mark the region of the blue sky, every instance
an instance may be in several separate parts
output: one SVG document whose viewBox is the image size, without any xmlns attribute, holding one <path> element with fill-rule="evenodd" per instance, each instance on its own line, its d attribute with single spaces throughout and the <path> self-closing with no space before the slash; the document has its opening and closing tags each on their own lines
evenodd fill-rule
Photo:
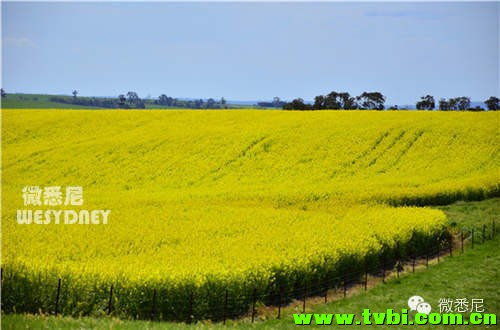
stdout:
<svg viewBox="0 0 500 330">
<path fill-rule="evenodd" d="M 470 96 L 472 100 L 482 101 L 492 95 L 499 95 L 499 28 L 500 2 L 470 3 L 405 2 L 369 3 L 329 2 L 313 3 L 226 3 L 185 3 L 163 2 L 138 3 L 98 2 L 79 3 L 61 2 L 42 3 L 2 2 L 2 87 L 9 92 L 69 94 L 76 88 L 82 95 L 113 96 L 133 90 L 143 97 L 164 94 L 176 97 L 224 98 L 231 100 L 265 100 L 277 96 L 289 100 L 298 96 L 308 100 L 331 91 L 347 91 L 354 95 L 367 91 L 380 91 L 387 96 L 387 104 L 413 103 L 426 93 L 439 97 Z"/>
</svg>

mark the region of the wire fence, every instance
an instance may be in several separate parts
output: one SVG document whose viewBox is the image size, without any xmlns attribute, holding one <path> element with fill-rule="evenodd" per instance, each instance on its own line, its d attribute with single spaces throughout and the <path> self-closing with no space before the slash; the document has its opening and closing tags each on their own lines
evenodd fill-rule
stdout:
<svg viewBox="0 0 500 330">
<path fill-rule="evenodd" d="M 90 288 L 83 285 L 76 285 L 68 279 L 58 278 L 52 283 L 40 282 L 30 284 L 32 288 L 42 284 L 43 288 L 39 294 L 24 295 L 20 288 L 26 291 L 30 290 L 30 286 L 18 285 L 16 295 L 4 291 L 9 281 L 23 281 L 1 269 L 2 299 L 2 312 L 18 312 L 41 313 L 57 315 L 76 315 L 73 311 L 78 310 L 78 316 L 94 315 L 99 316 L 109 315 L 130 317 L 140 319 L 179 321 L 189 323 L 204 319 L 225 323 L 229 319 L 248 317 L 253 323 L 263 308 L 268 308 L 267 312 L 275 312 L 275 317 L 280 319 L 283 308 L 293 302 L 305 313 L 309 298 L 323 299 L 325 304 L 332 299 L 344 299 L 351 291 L 368 289 L 369 283 L 385 282 L 388 277 L 398 277 L 403 273 L 412 273 L 418 267 L 429 267 L 430 261 L 439 262 L 446 255 L 452 256 L 457 253 L 464 253 L 467 248 L 473 249 L 477 245 L 494 238 L 497 234 L 494 220 L 490 225 L 449 230 L 450 236 L 444 241 L 438 241 L 427 246 L 424 251 L 412 250 L 411 244 L 404 247 L 404 252 L 398 245 L 388 258 L 380 255 L 376 263 L 358 265 L 351 271 L 347 267 L 341 274 L 312 278 L 305 275 L 293 285 L 287 285 L 275 280 L 269 282 L 267 288 L 247 286 L 243 292 L 227 287 L 224 291 L 207 289 L 204 294 L 193 289 L 186 289 L 183 297 L 172 298 L 166 288 L 146 288 L 136 294 L 134 299 L 129 299 L 130 291 L 117 283 Z M 140 309 L 140 313 L 130 314 L 132 300 L 136 311 Z M 16 301 L 15 297 L 22 297 L 21 301 Z M 185 303 L 175 303 L 181 300 Z"/>
</svg>

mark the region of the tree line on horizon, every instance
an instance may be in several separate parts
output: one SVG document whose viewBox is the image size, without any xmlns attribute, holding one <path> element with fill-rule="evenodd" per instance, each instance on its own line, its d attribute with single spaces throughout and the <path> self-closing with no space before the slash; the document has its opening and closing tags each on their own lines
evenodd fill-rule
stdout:
<svg viewBox="0 0 500 330">
<path fill-rule="evenodd" d="M 176 108 L 201 109 L 227 109 L 228 105 L 223 96 L 219 101 L 209 97 L 206 101 L 202 99 L 188 100 L 181 100 L 162 94 L 156 99 L 141 99 L 136 92 L 130 91 L 125 94 L 120 94 L 117 98 L 107 97 L 78 97 L 78 91 L 73 89 L 72 96 L 50 96 L 49 101 L 67 104 L 105 108 L 136 109 L 145 109 L 147 104 L 154 108 L 160 106 Z M 315 96 L 313 104 L 306 103 L 302 98 L 297 98 L 289 102 L 282 101 L 279 97 L 274 97 L 272 102 L 260 102 L 256 105 L 265 108 L 281 108 L 285 110 L 385 110 L 385 96 L 379 92 L 365 92 L 357 96 L 352 96 L 347 92 L 339 92 L 333 91 L 325 95 Z M 464 111 L 485 111 L 481 106 L 471 107 L 470 98 L 465 96 L 446 99 L 442 97 L 437 103 L 432 95 L 426 95 L 416 102 L 416 110 Z M 500 99 L 492 95 L 484 102 L 489 110 L 500 110 Z M 408 110 L 394 105 L 387 110 Z M 1 87 L 1 97 L 5 98 L 8 94 Z"/>
<path fill-rule="evenodd" d="M 302 98 L 297 98 L 283 105 L 283 110 L 323 110 L 327 109 L 332 110 L 385 110 L 385 96 L 379 92 L 364 92 L 358 96 L 352 96 L 347 92 L 339 92 L 333 91 L 328 94 L 315 96 L 313 104 L 305 103 Z M 438 103 L 438 107 L 436 110 L 436 103 L 434 97 L 430 95 L 424 95 L 416 104 L 416 110 L 435 110 L 448 111 L 452 110 L 471 111 L 485 111 L 481 106 L 471 107 L 471 103 L 470 98 L 465 96 L 447 99 L 441 98 Z M 500 110 L 500 98 L 493 96 L 484 101 L 489 110 Z M 406 109 L 399 109 L 397 104 L 388 108 L 390 110 L 408 110 Z"/>
<path fill-rule="evenodd" d="M 218 101 L 212 98 L 210 98 L 205 101 L 203 99 L 189 100 L 180 100 L 176 98 L 170 97 L 164 94 L 160 95 L 157 99 L 146 99 L 140 98 L 136 92 L 132 91 L 127 92 L 127 94 L 121 94 L 116 98 L 77 97 L 78 91 L 74 90 L 72 93 L 74 97 L 66 97 L 62 96 L 52 97 L 50 101 L 82 105 L 109 108 L 132 109 L 145 109 L 147 104 L 153 107 L 160 106 L 178 108 L 201 109 L 215 109 L 226 108 L 226 101 L 223 97 Z"/>
<path fill-rule="evenodd" d="M 117 98 L 109 97 L 78 97 L 78 90 L 72 90 L 72 96 L 65 96 L 61 95 L 57 96 L 51 96 L 48 101 L 66 104 L 103 108 L 134 109 L 145 109 L 147 104 L 153 107 L 158 106 L 162 106 L 176 108 L 203 109 L 218 109 L 227 108 L 226 100 L 222 97 L 219 101 L 212 98 L 205 100 L 201 99 L 191 100 L 180 100 L 176 98 L 170 97 L 164 94 L 160 95 L 157 99 L 148 99 L 140 98 L 136 92 L 130 91 L 125 94 L 120 94 Z M 7 93 L 1 88 L 1 94 L 2 98 L 7 97 Z"/>
</svg>

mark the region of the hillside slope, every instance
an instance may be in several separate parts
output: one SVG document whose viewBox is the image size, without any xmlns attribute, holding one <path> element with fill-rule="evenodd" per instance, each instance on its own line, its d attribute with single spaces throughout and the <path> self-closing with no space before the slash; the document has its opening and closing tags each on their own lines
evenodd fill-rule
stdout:
<svg viewBox="0 0 500 330">
<path fill-rule="evenodd" d="M 411 253 L 422 253 L 437 244 L 446 244 L 445 214 L 438 210 L 416 207 L 391 207 L 386 204 L 438 204 L 460 199 L 479 199 L 498 195 L 500 180 L 498 113 L 456 113 L 340 111 L 304 112 L 266 111 L 133 111 L 7 110 L 2 112 L 3 158 L 2 242 L 4 278 L 2 288 L 7 310 L 53 310 L 54 283 L 62 277 L 66 286 L 61 308 L 68 314 L 99 314 L 107 303 L 109 284 L 114 284 L 119 315 L 148 317 L 152 292 L 161 288 L 164 301 L 158 301 L 158 309 L 164 311 L 166 320 L 189 318 L 190 294 L 197 295 L 197 318 L 221 318 L 220 302 L 205 293 L 221 297 L 226 289 L 242 299 L 230 311 L 236 315 L 248 311 L 253 288 L 266 301 L 271 301 L 280 287 L 292 292 L 308 281 L 312 283 L 329 283 L 346 272 L 360 272 L 365 265 L 379 262 L 391 255 L 407 256 Z M 16 210 L 30 208 L 23 204 L 23 189 L 27 186 L 81 186 L 84 190 L 84 205 L 75 209 L 112 211 L 107 225 L 19 225 L 16 220 Z M 75 304 L 72 297 L 81 291 L 92 297 Z M 50 210 L 53 206 L 43 205 L 35 208 Z M 54 209 L 67 209 L 72 207 L 61 205 Z"/>
</svg>

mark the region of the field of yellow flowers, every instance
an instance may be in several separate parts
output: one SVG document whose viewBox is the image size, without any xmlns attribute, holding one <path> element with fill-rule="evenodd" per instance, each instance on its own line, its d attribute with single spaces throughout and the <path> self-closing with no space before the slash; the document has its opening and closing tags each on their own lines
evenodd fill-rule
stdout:
<svg viewBox="0 0 500 330">
<path fill-rule="evenodd" d="M 198 318 L 215 318 L 225 291 L 243 298 L 230 304 L 233 315 L 246 312 L 255 292 L 269 301 L 278 290 L 293 290 L 304 285 L 304 281 L 319 282 L 362 270 L 366 265 L 379 262 L 382 255 L 419 253 L 447 238 L 445 214 L 422 206 L 447 203 L 460 199 L 480 199 L 500 194 L 500 116 L 497 112 L 482 113 L 335 111 L 305 112 L 230 110 L 207 111 L 25 110 L 2 110 L 2 307 L 6 312 L 52 310 L 58 279 L 62 284 L 59 312 L 76 315 L 103 313 L 108 304 L 110 284 L 114 285 L 113 305 L 118 315 L 148 317 L 154 290 L 157 311 L 167 319 L 185 319 L 195 312 Z M 65 211 L 110 210 L 107 224 L 75 223 L 19 224 L 18 210 Z M 65 194 L 54 204 L 41 196 L 40 205 L 26 203 L 26 193 L 51 187 L 81 187 L 80 203 L 64 204 Z"/>
</svg>

